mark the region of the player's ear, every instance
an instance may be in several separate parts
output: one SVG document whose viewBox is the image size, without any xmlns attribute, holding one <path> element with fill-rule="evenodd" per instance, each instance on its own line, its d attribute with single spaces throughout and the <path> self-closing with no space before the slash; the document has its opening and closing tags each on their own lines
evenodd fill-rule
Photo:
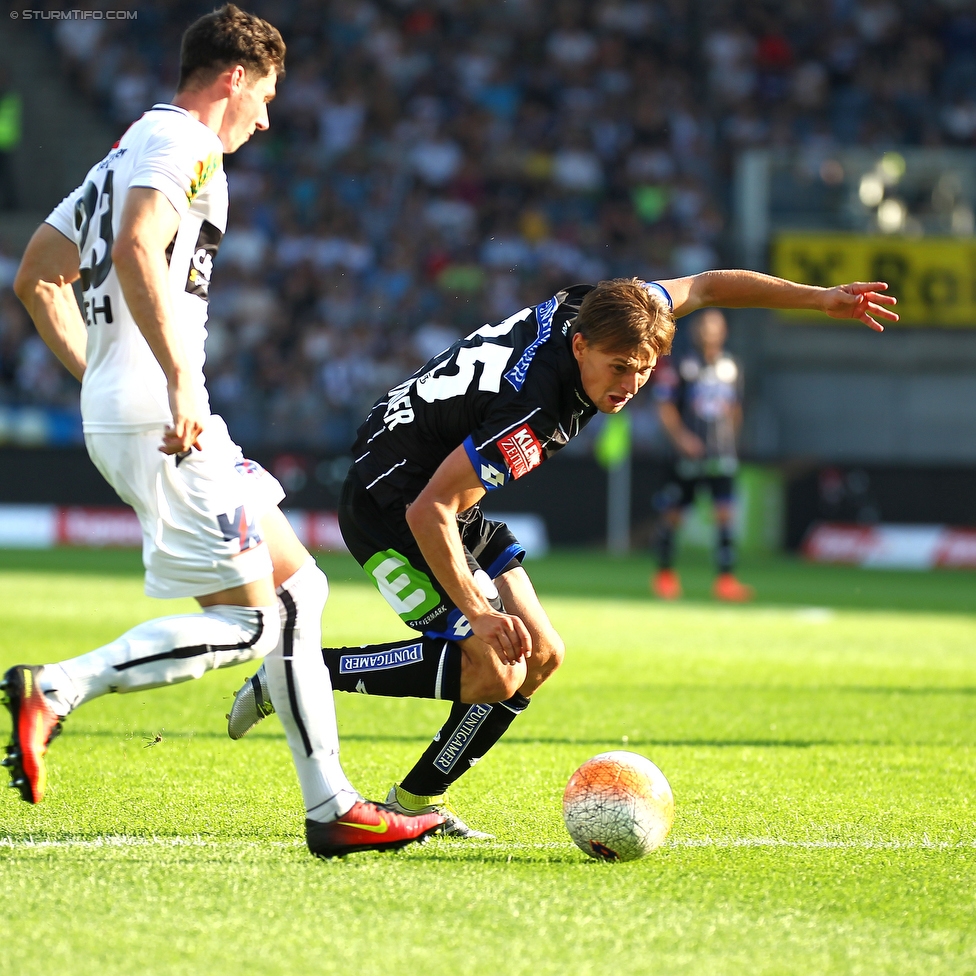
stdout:
<svg viewBox="0 0 976 976">
<path fill-rule="evenodd" d="M 241 64 L 236 64 L 230 70 L 229 89 L 231 93 L 238 92 L 247 85 L 247 79 L 246 70 Z"/>
<path fill-rule="evenodd" d="M 572 337 L 572 348 L 574 355 L 577 360 L 580 360 L 588 347 L 588 343 L 585 337 L 579 332 L 575 332 Z"/>
</svg>

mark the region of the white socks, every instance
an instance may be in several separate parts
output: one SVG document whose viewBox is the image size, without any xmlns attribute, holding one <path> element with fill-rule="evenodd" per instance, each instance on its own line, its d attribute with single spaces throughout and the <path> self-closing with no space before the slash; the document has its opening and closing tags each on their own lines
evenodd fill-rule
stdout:
<svg viewBox="0 0 976 976">
<path fill-rule="evenodd" d="M 298 775 L 308 818 L 323 822 L 333 821 L 345 813 L 362 798 L 348 781 L 340 765 L 338 736 L 330 677 L 321 652 L 321 618 L 328 595 L 328 579 L 311 559 L 277 589 L 282 628 L 278 645 L 265 660 L 264 666 L 272 702 L 285 730 Z"/>
<path fill-rule="evenodd" d="M 278 607 L 258 608 L 219 605 L 206 608 L 202 613 L 157 618 L 139 625 L 109 644 L 81 656 L 44 667 L 39 682 L 51 707 L 61 716 L 89 700 L 110 692 L 122 693 L 152 688 L 201 677 L 207 671 L 261 658 L 279 642 L 280 627 Z"/>
<path fill-rule="evenodd" d="M 201 613 L 158 618 L 139 625 L 109 644 L 81 656 L 43 667 L 38 682 L 53 710 L 61 717 L 84 703 L 103 694 L 147 689 L 200 677 L 210 670 L 266 657 L 265 668 L 271 700 L 282 723 L 297 770 L 308 818 L 325 822 L 337 819 L 362 798 L 347 780 L 339 762 L 339 748 L 331 681 L 321 653 L 321 618 L 328 595 L 328 580 L 311 559 L 279 588 L 277 607 L 251 608 L 225 605 L 208 607 Z"/>
</svg>

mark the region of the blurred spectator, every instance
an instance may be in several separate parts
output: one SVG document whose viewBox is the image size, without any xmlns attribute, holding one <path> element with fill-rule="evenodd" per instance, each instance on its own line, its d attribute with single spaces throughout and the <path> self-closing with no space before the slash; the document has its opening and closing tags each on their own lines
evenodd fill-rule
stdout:
<svg viewBox="0 0 976 976">
<path fill-rule="evenodd" d="M 13 155 L 20 143 L 22 134 L 21 124 L 22 108 L 21 95 L 13 86 L 9 71 L 0 65 L 0 210 L 14 210 L 18 205 L 18 197 L 13 162 Z"/>
<path fill-rule="evenodd" d="M 208 370 L 215 402 L 240 440 L 345 450 L 355 417 L 392 382 L 464 331 L 502 318 L 574 280 L 634 274 L 650 278 L 697 272 L 728 261 L 727 212 L 734 155 L 751 146 L 796 147 L 801 171 L 820 175 L 839 146 L 973 145 L 976 140 L 976 17 L 966 3 L 947 0 L 821 0 L 772 4 L 749 0 L 722 0 L 704 7 L 687 0 L 509 0 L 504 4 L 447 0 L 305 0 L 283 5 L 257 0 L 257 10 L 281 28 L 289 45 L 288 71 L 271 110 L 272 129 L 226 160 L 233 208 L 212 288 Z M 67 20 L 45 23 L 69 81 L 96 104 L 119 132 L 150 103 L 171 96 L 179 41 L 187 19 L 185 4 L 149 2 L 135 21 Z M 20 314 L 10 310 L 7 290 L 0 302 L 0 399 L 65 398 L 71 386 L 52 384 Z"/>
</svg>

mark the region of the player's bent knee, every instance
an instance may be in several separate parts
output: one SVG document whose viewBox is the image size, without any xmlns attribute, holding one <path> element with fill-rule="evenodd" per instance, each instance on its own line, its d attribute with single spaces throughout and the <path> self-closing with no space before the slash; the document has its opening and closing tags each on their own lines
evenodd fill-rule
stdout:
<svg viewBox="0 0 976 976">
<path fill-rule="evenodd" d="M 247 607 L 224 605 L 207 607 L 204 615 L 217 618 L 235 626 L 237 640 L 233 643 L 228 642 L 211 646 L 212 668 L 221 668 L 262 658 L 274 650 L 280 640 L 281 624 L 278 607 Z"/>
<path fill-rule="evenodd" d="M 460 688 L 460 700 L 469 704 L 492 703 L 506 700 L 516 693 L 525 681 L 527 670 L 524 661 L 510 666 L 496 661 L 494 667 L 484 657 L 479 661 L 466 653 L 462 661 L 462 670 Z"/>
<path fill-rule="evenodd" d="M 551 676 L 561 665 L 565 657 L 565 646 L 560 636 L 553 630 L 545 635 L 536 638 L 532 657 L 529 662 L 529 674 L 539 675 L 543 681 Z"/>
</svg>

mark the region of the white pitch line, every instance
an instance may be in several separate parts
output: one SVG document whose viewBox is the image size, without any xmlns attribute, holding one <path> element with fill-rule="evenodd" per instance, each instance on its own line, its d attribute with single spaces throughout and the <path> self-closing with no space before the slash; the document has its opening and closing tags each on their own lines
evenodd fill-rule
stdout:
<svg viewBox="0 0 976 976">
<path fill-rule="evenodd" d="M 894 839 L 837 841 L 829 840 L 792 840 L 768 837 L 714 838 L 709 837 L 673 839 L 667 841 L 665 846 L 672 848 L 777 848 L 810 849 L 903 850 L 923 849 L 928 850 L 967 849 L 976 848 L 976 839 L 956 842 L 934 841 L 924 836 L 917 840 L 904 840 Z"/>
<path fill-rule="evenodd" d="M 105 835 L 107 836 L 88 839 L 80 838 L 69 838 L 57 840 L 35 839 L 31 837 L 17 839 L 10 837 L 0 837 L 0 849 L 67 848 L 114 848 L 137 847 L 196 847 L 200 848 L 221 847 L 281 847 L 304 846 L 301 840 L 261 842 L 255 841 L 229 841 L 209 840 L 199 836 L 183 837 L 139 837 L 123 835 Z"/>
<path fill-rule="evenodd" d="M 915 841 L 894 839 L 841 841 L 825 840 L 792 840 L 770 837 L 705 837 L 701 838 L 671 838 L 663 846 L 669 849 L 712 849 L 757 848 L 819 850 L 933 850 L 976 849 L 976 839 L 956 842 L 934 841 L 925 836 Z M 256 848 L 270 847 L 287 848 L 305 847 L 303 841 L 242 841 L 209 840 L 198 836 L 186 837 L 138 837 L 123 835 L 108 835 L 92 839 L 72 838 L 56 840 L 0 837 L 0 849 L 81 848 L 85 849 L 138 847 L 199 848 L 241 847 Z M 470 845 L 470 850 L 571 850 L 575 845 L 567 841 L 533 843 L 515 842 L 477 843 Z"/>
</svg>

